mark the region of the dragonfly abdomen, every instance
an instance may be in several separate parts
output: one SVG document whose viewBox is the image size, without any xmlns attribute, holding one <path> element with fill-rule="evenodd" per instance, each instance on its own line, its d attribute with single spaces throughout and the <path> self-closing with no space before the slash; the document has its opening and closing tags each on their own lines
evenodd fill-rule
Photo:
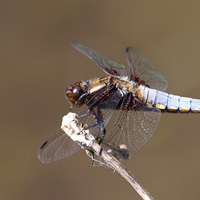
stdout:
<svg viewBox="0 0 200 200">
<path fill-rule="evenodd" d="M 143 86 L 140 90 L 142 97 L 143 102 L 148 106 L 146 107 L 152 108 L 150 107 L 155 107 L 163 111 L 176 112 L 186 113 L 188 112 L 199 113 L 200 111 L 200 100 L 187 97 L 183 97 L 175 95 L 170 94 L 153 89 L 146 87 Z"/>
</svg>

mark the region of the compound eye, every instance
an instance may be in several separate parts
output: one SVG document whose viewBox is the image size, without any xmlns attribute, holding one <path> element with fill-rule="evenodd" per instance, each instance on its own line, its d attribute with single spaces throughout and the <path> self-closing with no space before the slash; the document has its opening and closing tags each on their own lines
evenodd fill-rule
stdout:
<svg viewBox="0 0 200 200">
<path fill-rule="evenodd" d="M 74 99 L 77 100 L 78 100 L 78 99 L 80 96 L 80 89 L 81 88 L 77 87 L 75 88 L 74 88 L 72 92 L 73 94 Z"/>
<path fill-rule="evenodd" d="M 82 93 L 80 85 L 80 83 L 78 82 L 73 85 L 69 86 L 66 90 L 66 96 L 68 100 L 69 100 L 72 105 L 74 105 L 78 100 Z"/>
</svg>

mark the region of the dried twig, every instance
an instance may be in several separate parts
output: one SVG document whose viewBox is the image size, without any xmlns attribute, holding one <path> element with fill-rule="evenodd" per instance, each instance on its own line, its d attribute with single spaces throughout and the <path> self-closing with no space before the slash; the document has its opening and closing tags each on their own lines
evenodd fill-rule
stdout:
<svg viewBox="0 0 200 200">
<path fill-rule="evenodd" d="M 136 179 L 122 164 L 122 163 L 113 156 L 107 152 L 98 144 L 93 136 L 89 133 L 89 129 L 84 129 L 85 125 L 83 126 L 78 123 L 77 115 L 74 113 L 69 113 L 69 114 L 63 117 L 62 125 L 61 127 L 66 134 L 73 140 L 79 144 L 83 149 L 88 150 L 95 153 L 97 156 L 101 156 L 101 158 L 105 161 L 106 165 L 112 168 L 118 172 L 121 176 L 125 178 L 136 191 L 142 198 L 144 200 L 153 200 L 153 198 L 148 192 Z"/>
</svg>

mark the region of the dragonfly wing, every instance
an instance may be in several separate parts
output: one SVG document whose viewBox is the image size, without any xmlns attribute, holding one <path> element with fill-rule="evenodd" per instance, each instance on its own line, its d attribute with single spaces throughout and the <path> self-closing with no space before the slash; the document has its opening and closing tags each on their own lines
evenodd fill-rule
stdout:
<svg viewBox="0 0 200 200">
<path fill-rule="evenodd" d="M 105 56 L 104 56 L 97 52 L 79 43 L 73 42 L 72 41 L 72 46 L 82 53 L 88 57 L 98 65 L 104 72 L 110 76 L 124 76 L 128 75 L 126 73 L 125 67 L 121 64 L 120 64 Z"/>
<path fill-rule="evenodd" d="M 126 50 L 126 55 L 129 66 L 129 74 L 131 79 L 134 80 L 136 76 L 140 78 L 142 80 L 152 88 L 159 90 L 164 91 L 167 89 L 168 85 L 167 81 L 164 77 L 164 76 L 159 73 L 154 67 L 150 61 L 146 58 L 136 49 L 132 47 L 128 47 Z"/>
<path fill-rule="evenodd" d="M 72 155 L 82 148 L 76 143 L 68 136 L 61 130 L 60 130 L 54 134 L 46 141 L 42 144 L 39 150 L 38 155 L 39 160 L 43 163 L 49 163 L 63 159 L 68 157 Z"/>
<path fill-rule="evenodd" d="M 161 113 L 159 109 L 155 108 L 147 109 L 149 108 L 138 108 L 140 109 L 132 110 L 125 110 L 121 109 L 117 117 L 115 124 L 111 130 L 105 138 L 107 144 L 111 144 L 116 147 L 119 147 L 125 145 L 125 149 L 129 154 L 129 158 L 140 149 L 147 143 L 154 133 L 159 123 L 161 115 Z M 109 149 L 109 145 L 103 145 L 103 147 L 107 150 Z"/>
</svg>

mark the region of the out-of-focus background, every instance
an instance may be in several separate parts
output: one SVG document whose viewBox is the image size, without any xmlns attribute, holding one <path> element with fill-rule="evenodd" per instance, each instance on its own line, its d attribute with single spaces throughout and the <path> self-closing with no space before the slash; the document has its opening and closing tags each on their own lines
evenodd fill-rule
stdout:
<svg viewBox="0 0 200 200">
<path fill-rule="evenodd" d="M 103 72 L 91 61 L 75 50 L 69 43 L 74 40 L 80 42 L 117 61 L 127 66 L 124 49 L 128 46 L 133 46 L 141 50 L 144 54 L 166 78 L 169 84 L 167 92 L 200 99 L 200 1 L 162 1 L 156 0 L 148 1 L 132 0 L 118 1 L 78 0 L 74 1 L 69 0 L 48 1 L 44 0 L 26 1 L 28 0 L 9 1 L 1 0 L 0 5 L 0 36 L 1 40 L 0 51 L 0 121 L 1 125 L 0 154 L 1 159 L 0 170 L 0 199 L 5 200 L 16 199 L 40 200 L 93 199 L 141 199 L 122 177 L 111 170 L 106 170 L 100 167 L 90 167 L 91 160 L 81 151 L 65 160 L 46 165 L 41 164 L 37 158 L 38 149 L 42 143 L 60 127 L 62 116 L 69 112 L 69 105 L 64 96 L 65 87 L 69 84 L 82 80 L 103 76 Z M 199 127 L 200 115 L 192 114 L 163 114 L 159 127 L 149 143 L 130 160 L 124 164 L 149 191 L 155 199 L 200 199 L 200 191 L 199 187 L 200 177 L 200 132 Z"/>
</svg>

